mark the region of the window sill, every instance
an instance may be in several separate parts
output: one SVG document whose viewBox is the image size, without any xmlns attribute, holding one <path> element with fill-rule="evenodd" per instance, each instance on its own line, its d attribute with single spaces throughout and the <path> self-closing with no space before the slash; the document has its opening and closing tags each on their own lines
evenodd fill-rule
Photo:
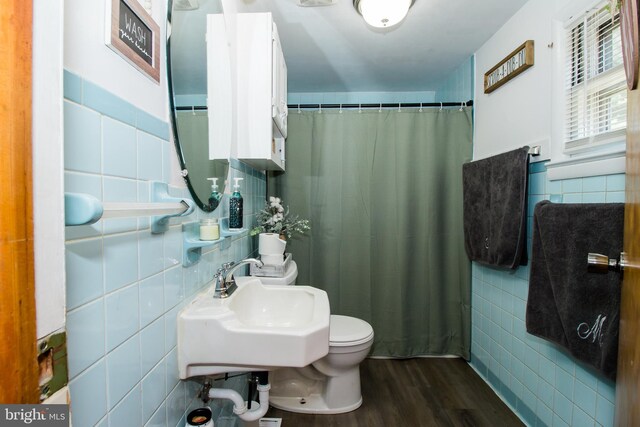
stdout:
<svg viewBox="0 0 640 427">
<path fill-rule="evenodd" d="M 626 164 L 625 148 L 594 155 L 585 155 L 578 157 L 574 157 L 557 161 L 552 161 L 546 164 L 547 172 L 547 176 L 549 180 L 557 180 L 586 177 L 623 173 L 625 172 Z"/>
</svg>

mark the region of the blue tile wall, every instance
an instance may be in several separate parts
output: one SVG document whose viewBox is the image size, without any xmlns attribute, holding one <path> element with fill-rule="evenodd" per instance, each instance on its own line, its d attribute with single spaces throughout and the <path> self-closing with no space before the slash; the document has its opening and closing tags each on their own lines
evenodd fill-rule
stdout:
<svg viewBox="0 0 640 427">
<path fill-rule="evenodd" d="M 134 284 L 105 296 L 106 347 L 108 353 L 123 342 L 138 332 L 139 326 L 139 296 L 138 283 Z"/>
<path fill-rule="evenodd" d="M 425 102 L 423 103 L 433 102 L 435 98 L 435 92 L 431 91 L 425 91 L 421 92 L 338 92 L 324 93 L 320 92 L 298 93 L 288 93 L 288 104 L 344 104 L 389 103 L 414 103 Z"/>
<path fill-rule="evenodd" d="M 186 218 L 172 219 L 169 231 L 159 235 L 151 234 L 149 217 L 101 220 L 90 226 L 66 227 L 67 327 L 72 423 L 79 426 L 183 426 L 186 412 L 203 404 L 196 399 L 197 387 L 193 382 L 180 381 L 178 377 L 176 343 L 176 318 L 179 310 L 210 282 L 214 271 L 224 262 L 244 258 L 254 253 L 255 241 L 245 233 L 232 238 L 229 245 L 218 245 L 205 249 L 201 262 L 189 268 L 182 267 L 182 223 L 213 215 L 197 211 Z M 149 180 L 168 182 L 171 172 L 172 146 L 169 141 L 169 125 L 75 74 L 64 71 L 65 171 L 65 191 L 90 193 L 103 202 L 149 202 Z M 245 221 L 250 227 L 255 221 L 255 211 L 263 205 L 266 192 L 265 173 L 233 160 L 230 166 L 232 176 L 244 177 Z M 234 420 L 231 402 L 211 401 L 216 418 Z M 243 393 L 247 378 L 239 376 L 226 381 L 217 381 L 215 387 L 231 387 Z M 186 188 L 170 187 L 170 195 L 189 198 Z M 215 216 L 228 216 L 228 208 L 223 207 Z"/>
<path fill-rule="evenodd" d="M 288 97 L 288 104 L 331 104 L 400 103 L 461 102 L 473 99 L 474 95 L 474 57 L 471 56 L 450 73 L 449 77 L 438 84 L 434 91 L 388 92 L 332 92 L 328 93 L 318 92 L 289 92 Z M 194 105 L 203 105 L 203 99 L 191 96 L 183 96 L 177 100 L 177 104 L 185 106 Z"/>
<path fill-rule="evenodd" d="M 438 85 L 435 90 L 435 102 L 467 101 L 474 99 L 474 86 L 475 80 L 474 73 L 475 71 L 474 56 L 471 56 L 450 73 L 447 78 Z"/>
<path fill-rule="evenodd" d="M 472 263 L 472 349 L 471 364 L 477 371 L 529 426 L 577 426 L 606 427 L 613 426 L 615 393 L 615 384 L 584 364 L 573 360 L 563 349 L 549 342 L 526 333 L 525 322 L 525 312 L 528 289 L 528 267 L 520 267 L 514 272 L 506 272 Z M 546 199 L 559 203 L 624 202 L 625 175 L 621 174 L 555 181 L 547 180 L 545 164 L 539 162 L 531 164 L 529 174 L 529 205 L 528 232 L 530 245 L 533 207 L 538 201 Z"/>
<path fill-rule="evenodd" d="M 470 57 L 454 70 L 446 80 L 440 83 L 434 91 L 390 92 L 336 92 L 324 93 L 320 92 L 288 93 L 288 104 L 333 104 L 400 103 L 462 102 L 474 99 L 474 58 Z M 200 105 L 198 100 L 188 97 L 183 97 L 177 102 L 181 105 Z"/>
<path fill-rule="evenodd" d="M 65 169 L 85 172 L 100 173 L 102 160 L 100 147 L 101 145 L 101 118 L 100 114 L 94 111 L 69 102 L 64 102 L 64 128 L 65 150 L 64 159 Z"/>
</svg>

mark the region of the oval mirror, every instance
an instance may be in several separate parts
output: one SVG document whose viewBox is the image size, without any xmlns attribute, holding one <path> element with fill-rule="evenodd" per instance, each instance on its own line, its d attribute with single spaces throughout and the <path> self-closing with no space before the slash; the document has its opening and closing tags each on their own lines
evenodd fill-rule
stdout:
<svg viewBox="0 0 640 427">
<path fill-rule="evenodd" d="M 229 162 L 227 157 L 218 158 L 214 151 L 228 152 L 228 148 L 219 149 L 221 145 L 230 145 L 226 132 L 211 128 L 216 123 L 206 105 L 220 105 L 230 100 L 226 98 L 217 99 L 207 83 L 207 46 L 206 39 L 208 14 L 223 20 L 223 10 L 220 0 L 168 0 L 167 33 L 167 65 L 168 85 L 173 135 L 183 177 L 194 201 L 203 211 L 212 212 L 218 207 L 218 201 L 211 197 L 212 185 L 210 178 L 216 178 L 220 194 L 224 193 Z M 231 87 L 231 82 L 216 82 L 215 87 Z M 218 52 L 209 59 L 225 59 L 218 55 L 228 55 L 228 52 Z M 231 104 L 222 110 L 231 111 Z M 226 46 L 226 41 L 220 45 Z M 219 74 L 215 77 L 220 80 Z"/>
</svg>

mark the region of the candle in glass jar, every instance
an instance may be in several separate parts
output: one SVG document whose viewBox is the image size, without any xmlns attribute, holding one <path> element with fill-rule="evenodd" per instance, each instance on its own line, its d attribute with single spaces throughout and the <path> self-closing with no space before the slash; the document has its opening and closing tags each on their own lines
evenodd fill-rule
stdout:
<svg viewBox="0 0 640 427">
<path fill-rule="evenodd" d="M 220 233 L 218 219 L 216 218 L 209 218 L 205 219 L 200 219 L 200 240 L 207 241 L 211 241 L 220 239 Z"/>
</svg>

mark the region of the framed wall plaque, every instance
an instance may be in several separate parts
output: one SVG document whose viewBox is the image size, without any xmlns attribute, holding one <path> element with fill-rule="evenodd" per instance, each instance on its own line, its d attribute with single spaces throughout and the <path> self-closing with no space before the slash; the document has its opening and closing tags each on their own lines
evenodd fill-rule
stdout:
<svg viewBox="0 0 640 427">
<path fill-rule="evenodd" d="M 156 22 L 136 0 L 107 0 L 107 19 L 105 35 L 105 43 L 118 54 L 156 82 L 160 82 L 160 29 Z"/>
<path fill-rule="evenodd" d="M 623 0 L 621 8 L 621 28 L 622 48 L 625 72 L 626 72 L 627 83 L 629 90 L 636 90 L 638 83 L 638 78 L 640 62 L 639 59 L 639 44 L 640 40 L 639 27 L 638 4 L 638 0 Z"/>
<path fill-rule="evenodd" d="M 527 40 L 496 65 L 484 74 L 484 94 L 490 93 L 509 81 L 524 71 L 534 65 L 534 40 Z"/>
</svg>

